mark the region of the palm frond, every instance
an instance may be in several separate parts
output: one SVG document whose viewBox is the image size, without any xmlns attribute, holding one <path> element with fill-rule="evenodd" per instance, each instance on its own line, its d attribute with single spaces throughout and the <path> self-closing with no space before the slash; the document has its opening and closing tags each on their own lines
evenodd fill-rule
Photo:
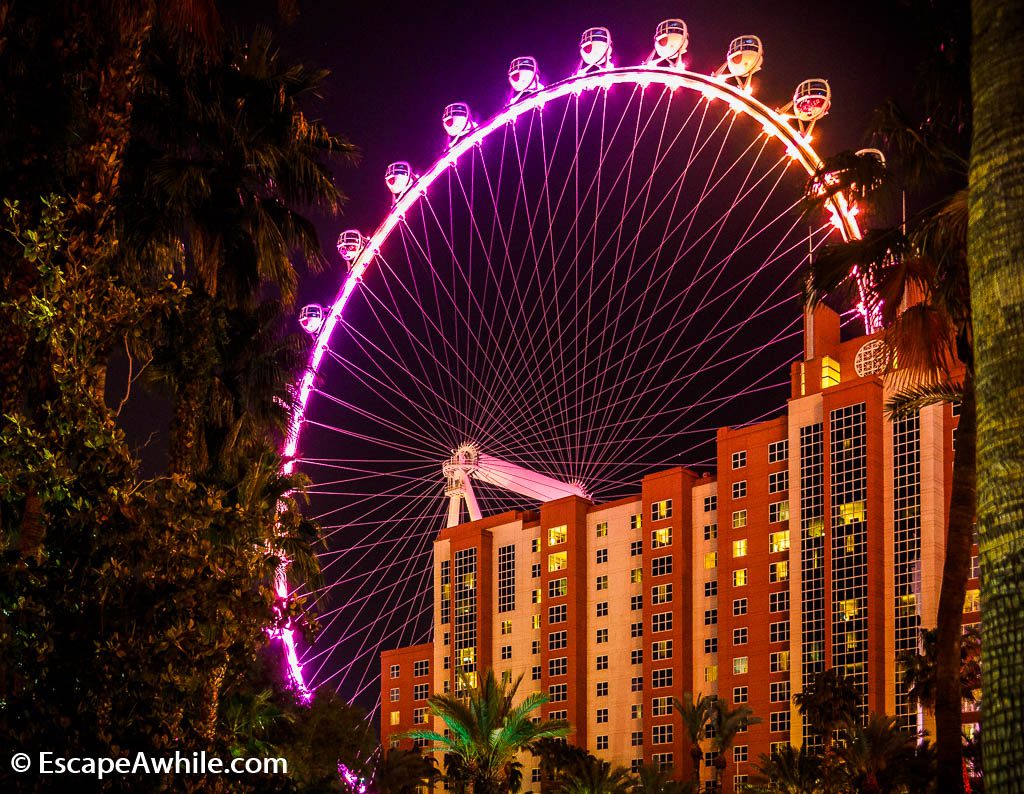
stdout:
<svg viewBox="0 0 1024 794">
<path fill-rule="evenodd" d="M 959 400 L 962 396 L 962 383 L 952 382 L 942 381 L 906 387 L 889 397 L 885 404 L 885 413 L 887 418 L 892 421 L 909 416 L 928 406 Z"/>
</svg>

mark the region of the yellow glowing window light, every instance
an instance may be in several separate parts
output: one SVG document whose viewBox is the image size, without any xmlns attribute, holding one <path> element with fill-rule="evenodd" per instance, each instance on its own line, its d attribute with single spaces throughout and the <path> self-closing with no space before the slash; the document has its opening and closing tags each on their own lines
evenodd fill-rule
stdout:
<svg viewBox="0 0 1024 794">
<path fill-rule="evenodd" d="M 567 539 L 567 525 L 561 525 L 548 529 L 548 544 L 551 546 L 565 543 Z"/>
<path fill-rule="evenodd" d="M 567 566 L 567 552 L 563 551 L 554 553 L 548 555 L 548 571 L 553 572 L 565 569 Z"/>
<path fill-rule="evenodd" d="M 717 681 L 718 677 L 718 669 L 717 665 L 711 665 L 704 668 L 704 680 L 709 683 Z"/>
<path fill-rule="evenodd" d="M 790 549 L 790 534 L 789 530 L 784 530 L 770 533 L 769 538 L 770 553 L 774 553 L 786 551 Z"/>
<path fill-rule="evenodd" d="M 733 585 L 737 587 L 746 585 L 748 581 L 747 569 L 738 569 L 733 571 Z"/>
<path fill-rule="evenodd" d="M 391 726 L 396 726 L 400 724 L 400 711 L 391 711 L 389 717 L 389 722 Z"/>
<path fill-rule="evenodd" d="M 747 526 L 747 509 L 734 511 L 732 515 L 732 527 L 735 529 Z"/>
<path fill-rule="evenodd" d="M 748 543 L 747 539 L 741 539 L 737 540 L 734 540 L 732 544 L 732 556 L 735 558 L 743 557 L 747 555 L 748 547 Z"/>
<path fill-rule="evenodd" d="M 966 593 L 965 598 L 963 612 L 966 613 L 980 611 L 980 589 L 969 589 Z"/>
<path fill-rule="evenodd" d="M 712 569 L 717 567 L 718 557 L 717 552 L 707 552 L 704 556 L 704 569 Z"/>
<path fill-rule="evenodd" d="M 866 513 L 866 503 L 862 500 L 858 500 L 839 505 L 838 513 L 839 515 L 839 523 L 844 524 L 850 524 L 864 521 Z"/>
<path fill-rule="evenodd" d="M 837 385 L 841 382 L 840 363 L 828 356 L 823 356 L 821 366 L 821 385 L 822 389 Z"/>
<path fill-rule="evenodd" d="M 652 549 L 656 549 L 662 547 L 670 545 L 672 542 L 672 528 L 670 527 L 660 529 L 656 530 L 651 533 L 651 545 Z"/>
<path fill-rule="evenodd" d="M 851 620 L 859 614 L 859 609 L 857 599 L 848 599 L 844 600 L 840 600 L 837 605 L 837 612 L 839 617 L 844 620 Z"/>
</svg>

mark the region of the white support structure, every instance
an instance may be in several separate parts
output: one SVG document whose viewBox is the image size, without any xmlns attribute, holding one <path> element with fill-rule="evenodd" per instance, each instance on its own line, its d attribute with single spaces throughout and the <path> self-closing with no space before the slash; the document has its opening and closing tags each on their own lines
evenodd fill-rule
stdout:
<svg viewBox="0 0 1024 794">
<path fill-rule="evenodd" d="M 470 520 L 476 521 L 482 516 L 471 481 L 478 480 L 541 502 L 547 502 L 573 495 L 586 499 L 591 498 L 586 489 L 579 483 L 566 483 L 554 478 L 480 452 L 473 443 L 464 443 L 452 451 L 452 455 L 441 467 L 446 480 L 445 494 L 449 499 L 447 528 L 461 523 L 461 508 L 464 500 Z"/>
</svg>

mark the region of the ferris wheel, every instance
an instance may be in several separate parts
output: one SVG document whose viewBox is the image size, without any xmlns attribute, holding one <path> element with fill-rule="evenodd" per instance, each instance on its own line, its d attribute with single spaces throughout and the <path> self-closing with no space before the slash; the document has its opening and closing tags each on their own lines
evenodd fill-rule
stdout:
<svg viewBox="0 0 1024 794">
<path fill-rule="evenodd" d="M 573 493 L 604 502 L 637 491 L 642 475 L 672 465 L 713 466 L 715 428 L 763 420 L 765 404 L 775 413 L 788 392 L 789 365 L 800 353 L 802 322 L 797 275 L 817 248 L 833 237 L 859 238 L 855 207 L 841 192 L 830 199 L 830 214 L 811 224 L 797 210 L 807 178 L 823 164 L 811 145 L 813 127 L 831 108 L 830 84 L 820 78 L 802 82 L 786 105 L 775 110 L 756 97 L 755 76 L 765 62 L 762 41 L 753 34 L 734 38 L 720 67 L 705 74 L 688 69 L 688 30 L 681 19 L 658 24 L 651 54 L 638 65 L 616 66 L 610 30 L 597 26 L 582 33 L 578 69 L 567 77 L 547 83 L 535 57 L 515 58 L 508 69 L 509 101 L 491 117 L 477 116 L 465 102 L 451 102 L 441 113 L 442 153 L 424 169 L 398 159 L 384 173 L 394 204 L 374 232 L 344 231 L 337 246 L 348 267 L 333 303 L 304 307 L 299 322 L 315 339 L 284 451 L 287 471 L 300 470 L 310 477 L 311 516 L 322 524 L 327 546 L 320 557 L 327 586 L 314 597 L 323 631 L 311 646 L 286 629 L 281 636 L 293 682 L 303 696 L 324 685 L 371 706 L 377 694 L 380 650 L 426 642 L 431 632 L 432 541 L 443 527 Z M 283 568 L 277 580 L 281 596 L 291 590 Z M 862 310 L 870 331 L 875 314 Z"/>
</svg>

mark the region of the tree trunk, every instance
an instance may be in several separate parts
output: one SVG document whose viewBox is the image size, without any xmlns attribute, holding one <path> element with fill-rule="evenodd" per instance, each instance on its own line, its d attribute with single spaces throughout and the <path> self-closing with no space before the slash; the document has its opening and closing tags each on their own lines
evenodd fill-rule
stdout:
<svg viewBox="0 0 1024 794">
<path fill-rule="evenodd" d="M 978 419 L 978 514 L 982 568 L 983 669 L 985 678 L 983 747 L 985 787 L 990 794 L 1024 792 L 1024 577 L 1024 279 L 1024 83 L 1020 78 L 1024 70 L 1024 4 L 1002 0 L 972 0 L 974 34 L 972 52 L 973 136 L 970 169 L 968 248 L 975 343 L 975 367 Z"/>
<path fill-rule="evenodd" d="M 953 469 L 952 489 L 947 534 L 946 552 L 938 610 L 936 649 L 936 689 L 935 696 L 937 779 L 946 782 L 943 790 L 955 794 L 962 792 L 962 731 L 961 644 L 963 608 L 970 571 L 971 550 L 976 507 L 976 406 L 973 374 L 968 370 L 965 379 Z"/>
</svg>

